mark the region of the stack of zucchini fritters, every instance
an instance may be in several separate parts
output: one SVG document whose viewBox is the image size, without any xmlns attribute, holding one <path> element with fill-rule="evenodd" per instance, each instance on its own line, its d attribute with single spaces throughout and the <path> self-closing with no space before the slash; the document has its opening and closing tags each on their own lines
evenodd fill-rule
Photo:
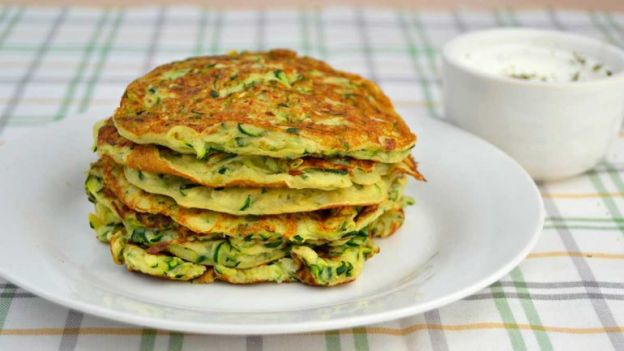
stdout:
<svg viewBox="0 0 624 351">
<path fill-rule="evenodd" d="M 410 201 L 401 194 L 408 174 L 422 180 L 409 153 L 415 142 L 415 137 L 377 86 L 363 77 L 334 70 L 325 63 L 283 49 L 257 53 L 234 53 L 223 56 L 197 57 L 160 66 L 129 85 L 113 117 L 95 126 L 96 149 L 101 158 L 90 167 L 85 189 L 96 210 L 89 218 L 99 240 L 109 243 L 114 261 L 133 271 L 168 279 L 207 283 L 216 279 L 237 284 L 298 281 L 308 285 L 331 286 L 352 281 L 362 272 L 364 262 L 379 251 L 371 238 L 391 235 L 403 222 L 403 207 Z"/>
</svg>

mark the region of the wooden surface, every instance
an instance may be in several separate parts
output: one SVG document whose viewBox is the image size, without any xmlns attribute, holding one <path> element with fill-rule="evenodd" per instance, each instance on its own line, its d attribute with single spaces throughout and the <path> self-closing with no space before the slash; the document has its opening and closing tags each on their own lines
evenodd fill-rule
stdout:
<svg viewBox="0 0 624 351">
<path fill-rule="evenodd" d="M 0 1 L 4 3 L 19 3 L 35 5 L 58 5 L 67 4 L 95 6 L 110 5 L 123 6 L 169 4 L 173 5 L 192 4 L 199 4 L 207 6 L 256 8 L 261 7 L 303 7 L 333 5 L 352 5 L 412 7 L 431 9 L 466 8 L 476 8 L 480 9 L 509 7 L 514 8 L 540 8 L 549 7 L 579 9 L 603 9 L 624 10 L 624 0 L 506 0 L 502 1 L 490 0 L 463 0 L 459 1 L 453 0 L 322 0 L 318 1 L 302 0 L 259 0 L 255 1 L 245 0 L 214 0 L 210 1 L 192 0 L 181 1 L 171 0 L 40 0 L 22 0 L 20 1 Z"/>
</svg>

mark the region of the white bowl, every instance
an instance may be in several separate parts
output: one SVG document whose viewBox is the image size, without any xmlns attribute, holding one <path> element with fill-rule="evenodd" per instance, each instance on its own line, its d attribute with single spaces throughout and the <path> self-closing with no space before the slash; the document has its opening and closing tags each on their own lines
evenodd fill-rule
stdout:
<svg viewBox="0 0 624 351">
<path fill-rule="evenodd" d="M 443 48 L 443 82 L 445 113 L 452 122 L 498 146 L 514 158 L 537 180 L 549 180 L 575 175 L 592 168 L 601 160 L 618 131 L 624 114 L 624 52 L 613 46 L 591 38 L 554 31 L 527 29 L 497 29 L 467 33 L 452 40 Z M 612 75 L 600 79 L 584 81 L 546 82 L 516 79 L 500 74 L 489 73 L 481 67 L 474 67 L 461 58 L 477 50 L 502 44 L 514 43 L 558 48 L 594 58 L 611 69 Z"/>
</svg>

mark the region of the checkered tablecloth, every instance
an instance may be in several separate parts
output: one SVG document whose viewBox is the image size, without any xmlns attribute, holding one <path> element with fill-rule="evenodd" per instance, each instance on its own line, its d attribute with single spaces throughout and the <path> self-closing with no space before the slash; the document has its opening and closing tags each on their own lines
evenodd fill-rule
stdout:
<svg viewBox="0 0 624 351">
<path fill-rule="evenodd" d="M 91 108 L 114 108 L 128 82 L 157 64 L 193 55 L 222 53 L 234 49 L 260 50 L 282 46 L 327 60 L 338 68 L 357 72 L 376 80 L 390 96 L 404 117 L 422 114 L 441 119 L 439 50 L 443 43 L 462 32 L 495 26 L 525 26 L 563 30 L 599 38 L 624 47 L 624 14 L 608 12 L 565 11 L 556 9 L 480 11 L 456 10 L 436 11 L 372 8 L 322 8 L 267 10 L 249 10 L 189 7 L 117 8 L 57 7 L 26 7 L 0 6 L 0 145 L 32 130 Z M 538 246 L 521 265 L 494 285 L 454 304 L 411 318 L 358 328 L 299 335 L 269 336 L 204 336 L 154 330 L 101 319 L 52 304 L 0 279 L 0 350 L 367 350 L 624 350 L 624 136 L 615 143 L 605 162 L 587 175 L 566 181 L 539 185 L 549 214 Z"/>
</svg>

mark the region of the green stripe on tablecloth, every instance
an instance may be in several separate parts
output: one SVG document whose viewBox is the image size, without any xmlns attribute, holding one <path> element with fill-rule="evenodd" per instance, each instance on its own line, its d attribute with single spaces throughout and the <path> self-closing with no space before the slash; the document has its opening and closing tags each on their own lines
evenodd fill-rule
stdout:
<svg viewBox="0 0 624 351">
<path fill-rule="evenodd" d="M 574 221 L 583 222 L 598 223 L 624 222 L 624 217 L 601 218 L 595 217 L 546 217 L 546 221 L 558 222 L 562 221 L 565 222 Z"/>
<path fill-rule="evenodd" d="M 298 15 L 300 26 L 301 41 L 302 53 L 304 55 L 310 55 L 310 32 L 309 27 L 308 12 L 304 9 L 300 9 Z"/>
<path fill-rule="evenodd" d="M 157 332 L 155 329 L 149 329 L 145 328 L 142 333 L 139 350 L 142 351 L 150 351 L 154 350 L 155 341 Z"/>
<path fill-rule="evenodd" d="M 607 29 L 606 25 L 602 22 L 600 17 L 598 13 L 594 11 L 588 11 L 587 13 L 594 28 L 597 28 L 603 35 L 608 42 L 615 45 L 618 45 L 618 41 L 612 33 Z"/>
<path fill-rule="evenodd" d="M 266 40 L 266 15 L 265 10 L 262 8 L 256 11 L 256 31 L 255 29 L 256 37 L 256 49 L 259 51 L 263 51 L 267 49 Z"/>
<path fill-rule="evenodd" d="M 526 345 L 519 329 L 512 311 L 504 294 L 501 284 L 497 282 L 490 287 L 493 294 L 498 294 L 503 293 L 501 297 L 493 297 L 494 302 L 503 322 L 507 326 L 506 329 L 512 348 L 516 351 L 521 350 L 526 350 Z"/>
<path fill-rule="evenodd" d="M 121 27 L 123 18 L 125 13 L 122 9 L 118 9 L 110 31 L 105 41 L 103 46 L 101 46 L 98 55 L 98 59 L 93 73 L 86 87 L 85 92 L 79 106 L 79 112 L 84 112 L 89 107 L 93 93 L 107 59 L 117 35 L 119 28 Z"/>
<path fill-rule="evenodd" d="M 212 33 L 210 51 L 211 54 L 216 54 L 220 53 L 221 49 L 221 39 L 223 20 L 223 11 L 219 9 L 214 13 L 213 20 Z"/>
<path fill-rule="evenodd" d="M 3 49 L 5 43 L 7 38 L 12 32 L 17 24 L 21 19 L 25 10 L 24 6 L 19 6 L 10 19 L 7 25 L 3 29 L 0 33 L 0 49 Z"/>
<path fill-rule="evenodd" d="M 557 12 L 554 8 L 550 7 L 549 7 L 547 11 L 547 14 L 551 24 L 554 28 L 554 29 L 561 30 L 565 30 L 565 28 L 561 22 L 559 18 L 559 16 Z"/>
<path fill-rule="evenodd" d="M 563 229 L 563 228 L 579 230 L 585 230 L 606 231 L 618 231 L 622 229 L 618 227 L 591 226 L 583 225 L 571 225 L 563 223 L 560 224 L 545 224 L 543 228 L 546 229 Z"/>
<path fill-rule="evenodd" d="M 47 28 L 47 30 L 39 43 L 39 47 L 32 57 L 26 68 L 21 75 L 19 79 L 13 87 L 12 91 L 2 110 L 0 117 L 0 133 L 13 117 L 14 113 L 18 108 L 27 89 L 33 78 L 39 69 L 51 45 L 54 41 L 67 17 L 68 10 L 67 7 L 61 7 L 58 11 L 54 19 Z"/>
<path fill-rule="evenodd" d="M 369 351 L 368 335 L 365 327 L 361 327 L 359 328 L 353 328 L 353 334 L 355 350 L 358 351 Z"/>
<path fill-rule="evenodd" d="M 451 15 L 453 22 L 454 25 L 458 32 L 461 33 L 469 29 L 463 17 L 461 8 L 456 8 L 452 10 L 451 11 Z"/>
<path fill-rule="evenodd" d="M 184 334 L 177 332 L 171 332 L 169 336 L 169 341 L 167 349 L 169 351 L 178 351 L 182 350 L 183 345 L 184 341 Z"/>
<path fill-rule="evenodd" d="M 148 46 L 144 56 L 143 69 L 141 70 L 145 73 L 154 68 L 156 55 L 159 50 L 162 34 L 163 28 L 165 24 L 167 18 L 169 7 L 165 5 L 161 5 L 159 9 L 155 19 L 151 34 L 148 42 Z"/>
<path fill-rule="evenodd" d="M 617 35 L 621 40 L 622 41 L 624 41 L 622 37 L 622 36 L 624 32 L 624 27 L 618 22 L 615 19 L 612 12 L 606 12 L 605 10 L 604 14 L 604 18 L 605 16 L 608 25 L 615 31 L 616 31 Z"/>
<path fill-rule="evenodd" d="M 195 47 L 193 53 L 195 56 L 200 55 L 204 52 L 204 44 L 206 37 L 206 31 L 208 15 L 206 8 L 202 7 L 200 13 L 197 28 L 196 42 Z"/>
<path fill-rule="evenodd" d="M 507 26 L 507 25 L 499 9 L 496 9 L 492 10 L 492 15 L 494 19 L 494 21 L 497 27 L 503 27 Z"/>
<path fill-rule="evenodd" d="M 100 12 L 99 18 L 91 36 L 87 41 L 86 45 L 83 50 L 83 54 L 75 74 L 69 83 L 59 108 L 53 119 L 57 120 L 63 118 L 66 114 L 71 102 L 72 102 L 76 89 L 77 84 L 83 76 L 86 67 L 92 55 L 94 49 L 99 39 L 105 24 L 108 20 L 110 12 L 108 8 L 105 10 Z"/>
<path fill-rule="evenodd" d="M 521 22 L 520 22 L 514 9 L 508 7 L 504 9 L 507 16 L 508 23 L 513 26 L 522 26 Z"/>
<path fill-rule="evenodd" d="M 317 9 L 314 12 L 314 22 L 316 38 L 318 53 L 322 59 L 327 59 L 328 55 L 327 49 L 325 45 L 325 32 L 323 22 L 321 10 Z"/>
<path fill-rule="evenodd" d="M 622 218 L 622 213 L 614 199 L 610 197 L 604 197 L 603 201 L 609 210 L 609 211 L 614 218 Z M 610 179 L 615 185 L 619 191 L 624 191 L 624 182 L 623 182 L 619 172 L 609 172 L 608 174 Z M 601 189 L 606 191 L 606 188 L 600 177 L 595 174 L 589 176 L 592 183 L 600 192 Z M 624 222 L 618 221 L 616 222 L 618 230 L 624 233 Z M 613 169 L 612 163 L 605 162 L 607 169 Z"/>
<path fill-rule="evenodd" d="M 433 77 L 432 81 L 437 82 L 441 82 L 441 77 L 435 58 L 436 53 L 427 32 L 422 23 L 419 13 L 413 12 L 411 22 L 416 33 L 418 35 L 423 47 L 421 51 L 425 53 L 425 57 L 428 63 L 429 68 L 433 73 Z M 435 105 L 432 99 L 432 94 L 427 98 L 431 101 L 427 101 L 427 107 L 430 117 L 435 118 L 440 118 L 441 114 L 435 109 Z M 429 88 L 429 79 L 423 74 L 420 78 L 423 84 Z M 438 88 L 441 84 L 437 84 Z"/>
<path fill-rule="evenodd" d="M 3 24 L 5 20 L 11 11 L 12 7 L 11 5 L 4 4 L 6 5 L 2 5 L 0 11 L 0 24 Z"/>
<path fill-rule="evenodd" d="M 368 74 L 368 78 L 379 83 L 379 76 L 376 67 L 374 63 L 373 52 L 368 25 L 364 13 L 362 9 L 358 7 L 355 11 L 355 18 L 356 26 L 358 29 L 362 51 L 364 58 L 364 60 Z"/>
<path fill-rule="evenodd" d="M 341 348 L 340 335 L 338 331 L 327 331 L 326 333 L 325 331 L 325 336 L 326 350 L 329 351 L 341 351 Z"/>
<path fill-rule="evenodd" d="M 599 173 L 620 172 L 624 172 L 624 169 L 614 169 L 610 170 L 606 169 L 598 169 L 594 168 L 586 172 L 585 175 L 589 173 Z"/>
<path fill-rule="evenodd" d="M 534 305 L 533 301 L 530 299 L 521 299 L 521 305 L 530 324 L 541 328 L 543 326 L 537 310 Z M 518 294 L 525 294 L 530 295 L 529 291 L 523 283 L 525 282 L 524 277 L 519 267 L 517 267 L 509 274 L 515 283 L 515 288 Z M 552 350 L 553 348 L 549 337 L 547 333 L 538 329 L 534 329 L 533 331 L 541 350 Z"/>
<path fill-rule="evenodd" d="M 430 90 L 430 86 L 425 82 L 424 78 L 423 69 L 420 64 L 418 56 L 418 52 L 414 43 L 415 42 L 410 31 L 404 14 L 400 11 L 396 11 L 396 15 L 400 28 L 403 37 L 414 69 L 418 79 L 417 79 L 421 86 L 421 90 L 427 110 L 432 117 L 438 117 L 435 111 L 433 104 L 432 92 Z"/>
<path fill-rule="evenodd" d="M 425 28 L 424 27 L 422 21 L 418 12 L 413 12 L 411 17 L 412 21 L 411 22 L 413 26 L 416 30 L 415 32 L 419 37 L 420 41 L 424 46 L 425 57 L 431 70 L 436 78 L 440 79 L 440 73 L 434 55 L 435 52 L 433 46 Z"/>
<path fill-rule="evenodd" d="M 246 341 L 246 351 L 262 351 L 264 347 L 263 337 L 260 335 L 249 335 L 245 337 Z"/>
<path fill-rule="evenodd" d="M 2 291 L 0 298 L 0 330 L 2 330 L 6 321 L 9 311 L 17 289 L 13 284 L 8 284 Z"/>
</svg>

